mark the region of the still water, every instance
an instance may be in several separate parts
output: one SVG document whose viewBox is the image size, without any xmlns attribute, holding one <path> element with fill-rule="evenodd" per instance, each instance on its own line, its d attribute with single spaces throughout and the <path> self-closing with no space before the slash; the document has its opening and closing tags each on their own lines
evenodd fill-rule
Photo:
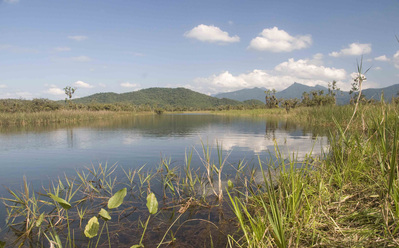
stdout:
<svg viewBox="0 0 399 248">
<path fill-rule="evenodd" d="M 36 188 L 64 175 L 75 175 L 75 170 L 97 164 L 116 164 L 124 168 L 138 168 L 146 164 L 146 168 L 153 168 L 158 166 L 161 157 L 170 158 L 175 167 L 183 164 L 185 152 L 191 149 L 199 162 L 197 153 L 202 154 L 201 142 L 215 148 L 217 143 L 222 147 L 223 155 L 228 157 L 227 162 L 233 165 L 244 159 L 248 163 L 256 164 L 257 157 L 266 158 L 274 153 L 276 141 L 281 151 L 286 154 L 295 153 L 299 160 L 312 150 L 314 155 L 320 154 L 322 147 L 326 147 L 328 141 L 322 132 L 308 129 L 302 126 L 282 120 L 241 118 L 201 114 L 176 114 L 172 115 L 147 115 L 109 120 L 104 120 L 71 126 L 51 126 L 28 128 L 0 129 L 0 196 L 7 196 L 4 186 L 17 190 L 21 188 L 23 176 Z M 4 225 L 4 207 L 0 206 L 1 227 Z"/>
</svg>

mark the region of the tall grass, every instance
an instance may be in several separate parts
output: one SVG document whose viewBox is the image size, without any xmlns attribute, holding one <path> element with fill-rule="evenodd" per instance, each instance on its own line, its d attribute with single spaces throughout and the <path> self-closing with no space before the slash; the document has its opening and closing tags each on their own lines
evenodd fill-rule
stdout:
<svg viewBox="0 0 399 248">
<path fill-rule="evenodd" d="M 341 111 L 331 117 L 320 117 L 335 119 L 335 127 L 330 133 L 329 151 L 320 160 L 309 155 L 304 161 L 297 161 L 294 156 L 290 161 L 279 159 L 277 169 L 270 160 L 264 173 L 265 177 L 264 182 L 258 191 L 252 193 L 249 199 L 249 204 L 245 204 L 244 191 L 234 197 L 230 195 L 230 203 L 239 223 L 243 236 L 231 236 L 230 247 L 265 247 L 269 246 L 288 247 L 386 247 L 399 245 L 399 188 L 398 173 L 399 119 L 397 106 L 383 103 L 372 106 L 360 106 L 346 134 L 344 130 L 346 124 L 344 119 L 349 120 L 351 114 L 347 107 L 339 107 L 331 110 L 323 109 L 327 113 L 332 114 Z M 309 111 L 315 112 L 324 111 L 321 107 Z M 259 167 L 264 168 L 260 160 Z M 297 163 L 303 163 L 300 167 Z"/>
</svg>

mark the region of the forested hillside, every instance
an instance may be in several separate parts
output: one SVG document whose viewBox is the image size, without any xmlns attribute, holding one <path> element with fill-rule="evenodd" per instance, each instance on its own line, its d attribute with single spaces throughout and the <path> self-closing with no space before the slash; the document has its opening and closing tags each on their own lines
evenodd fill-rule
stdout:
<svg viewBox="0 0 399 248">
<path fill-rule="evenodd" d="M 183 88 L 150 88 L 132 92 L 118 94 L 114 93 L 100 93 L 85 97 L 74 99 L 73 102 L 85 104 L 92 103 L 128 103 L 136 105 L 147 105 L 163 107 L 170 106 L 175 107 L 182 106 L 190 108 L 206 108 L 224 105 L 239 105 L 244 103 L 230 99 L 221 99 L 196 92 Z"/>
</svg>

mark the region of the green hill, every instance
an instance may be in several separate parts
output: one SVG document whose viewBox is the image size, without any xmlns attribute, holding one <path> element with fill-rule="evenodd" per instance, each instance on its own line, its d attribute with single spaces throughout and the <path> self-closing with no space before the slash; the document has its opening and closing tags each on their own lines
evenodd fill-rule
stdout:
<svg viewBox="0 0 399 248">
<path fill-rule="evenodd" d="M 85 97 L 74 99 L 73 102 L 85 104 L 92 103 L 128 103 L 136 105 L 147 105 L 162 107 L 170 106 L 175 107 L 202 108 L 202 109 L 225 105 L 239 105 L 244 103 L 230 99 L 220 99 L 203 94 L 184 88 L 150 88 L 132 92 L 118 94 L 116 93 L 99 93 Z"/>
</svg>

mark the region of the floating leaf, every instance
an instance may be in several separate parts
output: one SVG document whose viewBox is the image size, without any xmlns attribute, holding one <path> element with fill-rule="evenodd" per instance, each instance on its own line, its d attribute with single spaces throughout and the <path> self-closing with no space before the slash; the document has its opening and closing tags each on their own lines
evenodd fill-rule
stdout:
<svg viewBox="0 0 399 248">
<path fill-rule="evenodd" d="M 69 204 L 66 200 L 65 200 L 61 198 L 50 193 L 48 194 L 50 197 L 50 198 L 59 203 L 63 208 L 67 210 L 71 208 L 70 202 Z"/>
<path fill-rule="evenodd" d="M 123 202 L 124 198 L 125 197 L 127 193 L 127 189 L 125 187 L 117 192 L 109 199 L 108 204 L 108 209 L 111 209 L 119 207 Z"/>
<path fill-rule="evenodd" d="M 99 213 L 99 214 L 103 219 L 107 221 L 110 220 L 111 220 L 111 216 L 109 215 L 108 211 L 107 211 L 104 209 L 102 207 Z"/>
<path fill-rule="evenodd" d="M 150 193 L 147 197 L 147 203 L 146 205 L 148 209 L 150 214 L 155 214 L 157 212 L 158 208 L 158 203 L 154 193 Z"/>
<path fill-rule="evenodd" d="M 234 185 L 232 181 L 230 180 L 228 180 L 228 188 L 231 189 L 235 186 Z"/>
<path fill-rule="evenodd" d="M 97 235 L 99 228 L 99 223 L 97 217 L 96 218 L 95 216 L 91 218 L 87 224 L 84 231 L 85 236 L 89 238 L 93 238 L 93 237 L 97 236 Z"/>
<path fill-rule="evenodd" d="M 37 226 L 35 227 L 40 227 L 44 219 L 44 213 L 40 214 L 39 218 L 37 220 L 35 225 Z"/>
</svg>

